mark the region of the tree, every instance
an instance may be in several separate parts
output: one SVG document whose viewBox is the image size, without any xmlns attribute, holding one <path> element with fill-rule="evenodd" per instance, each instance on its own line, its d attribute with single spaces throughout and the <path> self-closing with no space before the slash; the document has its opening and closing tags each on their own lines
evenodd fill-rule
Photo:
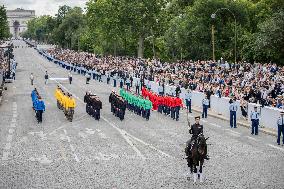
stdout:
<svg viewBox="0 0 284 189">
<path fill-rule="evenodd" d="M 10 36 L 9 32 L 9 28 L 7 19 L 6 10 L 4 6 L 5 5 L 1 6 L 0 7 L 0 40 L 2 40 L 9 37 Z"/>
</svg>

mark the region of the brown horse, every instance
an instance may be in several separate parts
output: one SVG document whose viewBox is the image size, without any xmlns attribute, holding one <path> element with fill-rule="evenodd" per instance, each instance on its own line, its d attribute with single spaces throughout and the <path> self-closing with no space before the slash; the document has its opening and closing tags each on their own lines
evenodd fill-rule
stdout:
<svg viewBox="0 0 284 189">
<path fill-rule="evenodd" d="M 205 157 L 207 152 L 207 149 L 206 140 L 209 138 L 205 139 L 204 135 L 200 134 L 194 142 L 188 141 L 186 146 L 185 151 L 187 158 L 186 157 L 189 169 L 190 167 L 190 172 L 193 173 L 193 179 L 195 183 L 198 177 L 199 179 L 200 177 L 200 182 L 203 182 L 203 177 L 202 170 L 204 162 Z M 199 174 L 197 174 L 197 168 L 199 165 Z"/>
</svg>

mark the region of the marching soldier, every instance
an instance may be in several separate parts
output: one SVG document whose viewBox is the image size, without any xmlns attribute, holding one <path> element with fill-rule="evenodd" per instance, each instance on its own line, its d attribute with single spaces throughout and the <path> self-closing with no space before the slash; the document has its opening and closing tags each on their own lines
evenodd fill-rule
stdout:
<svg viewBox="0 0 284 189">
<path fill-rule="evenodd" d="M 207 118 L 207 114 L 209 105 L 209 101 L 206 95 L 205 97 L 202 101 L 203 110 L 202 117 L 203 118 Z"/>
<path fill-rule="evenodd" d="M 283 144 L 284 146 L 284 111 L 281 111 L 280 114 L 280 116 L 277 121 L 278 129 L 278 134 L 277 141 L 278 145 L 280 145 L 280 141 L 281 135 L 282 132 Z"/>
<path fill-rule="evenodd" d="M 232 103 L 231 103 L 229 107 L 230 113 L 230 125 L 232 129 L 233 127 L 236 128 L 236 113 L 238 109 L 238 107 L 236 103 L 236 99 L 234 98 Z"/>
<path fill-rule="evenodd" d="M 252 130 L 251 134 L 254 135 L 252 134 L 258 135 L 259 120 L 259 116 L 260 117 L 258 112 L 257 111 L 257 106 L 255 106 L 254 109 L 254 111 L 252 111 L 250 116 L 252 123 Z"/>
</svg>

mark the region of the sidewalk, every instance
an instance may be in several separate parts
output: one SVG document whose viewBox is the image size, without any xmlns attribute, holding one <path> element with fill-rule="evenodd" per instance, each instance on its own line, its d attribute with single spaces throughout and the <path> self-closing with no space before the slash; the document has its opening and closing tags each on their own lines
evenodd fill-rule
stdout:
<svg viewBox="0 0 284 189">
<path fill-rule="evenodd" d="M 260 125 L 259 130 L 260 132 L 273 136 L 277 137 L 277 131 L 276 129 L 266 128 L 261 128 L 261 127 Z M 208 115 L 213 117 L 216 118 L 226 121 L 230 121 L 228 120 L 230 119 L 222 115 L 218 115 L 217 113 L 210 110 L 208 110 Z M 250 122 L 249 124 L 246 120 L 240 119 L 242 120 L 237 120 L 237 125 L 242 126 L 247 128 L 251 128 Z M 193 105 L 192 110 L 196 112 L 202 113 L 202 109 L 197 107 L 194 107 Z"/>
</svg>

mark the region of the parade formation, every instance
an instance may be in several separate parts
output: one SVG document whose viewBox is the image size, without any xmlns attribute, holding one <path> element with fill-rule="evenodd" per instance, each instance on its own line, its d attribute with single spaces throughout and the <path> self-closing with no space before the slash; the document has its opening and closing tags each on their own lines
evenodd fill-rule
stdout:
<svg viewBox="0 0 284 189">
<path fill-rule="evenodd" d="M 58 86 L 57 87 L 55 91 L 55 98 L 57 102 L 57 107 L 64 112 L 64 114 L 69 121 L 72 122 L 74 113 L 74 110 L 76 106 L 76 104 L 75 99 L 71 96 L 73 95 L 65 91 Z"/>
<path fill-rule="evenodd" d="M 176 0 L 145 0 L 141 1 L 107 0 L 63 1 L 32 0 L 26 1 L 4 1 L 0 7 L 0 189 L 62 189 L 92 188 L 105 189 L 186 189 L 190 188 L 221 189 L 284 189 L 284 71 L 283 60 L 284 3 L 278 0 L 237 1 L 225 0 L 196 0 L 192 1 Z"/>
</svg>

